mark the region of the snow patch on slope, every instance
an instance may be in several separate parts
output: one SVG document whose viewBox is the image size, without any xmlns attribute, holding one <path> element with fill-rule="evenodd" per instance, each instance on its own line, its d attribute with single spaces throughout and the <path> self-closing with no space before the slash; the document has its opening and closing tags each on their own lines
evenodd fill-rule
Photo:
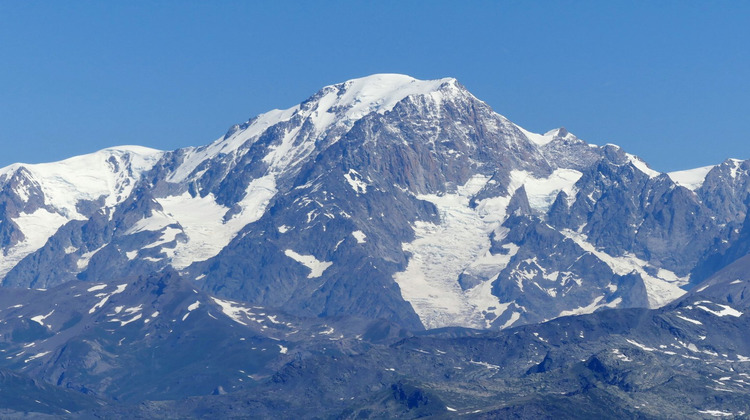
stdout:
<svg viewBox="0 0 750 420">
<path fill-rule="evenodd" d="M 16 264 L 26 256 L 41 248 L 54 233 L 63 225 L 69 221 L 67 218 L 59 214 L 40 208 L 30 214 L 23 213 L 17 218 L 12 220 L 18 225 L 25 236 L 25 240 L 11 247 L 7 251 L 7 255 L 0 257 L 0 278 L 4 277 Z"/>
<path fill-rule="evenodd" d="M 675 183 L 688 189 L 694 191 L 701 187 L 703 184 L 707 175 L 717 165 L 712 165 L 703 167 L 680 171 L 669 172 L 668 175 Z"/>
<path fill-rule="evenodd" d="M 213 194 L 193 197 L 187 192 L 180 195 L 155 199 L 162 207 L 164 211 L 155 211 L 151 216 L 136 223 L 127 233 L 131 234 L 146 230 L 151 231 L 164 231 L 162 237 L 147 247 L 159 246 L 177 239 L 175 247 L 163 249 L 175 269 L 182 269 L 197 261 L 202 261 L 217 255 L 236 235 L 243 227 L 261 218 L 276 191 L 275 182 L 271 176 L 254 179 L 248 186 L 244 197 L 238 204 L 241 210 L 228 220 L 223 220 L 230 209 L 217 203 Z M 184 236 L 176 237 L 181 232 Z"/>
<path fill-rule="evenodd" d="M 308 274 L 307 278 L 316 278 L 321 277 L 323 273 L 326 269 L 332 265 L 332 262 L 318 261 L 314 256 L 310 255 L 304 255 L 300 254 L 290 249 L 284 251 L 285 255 L 301 264 L 310 269 L 310 273 Z"/>
<path fill-rule="evenodd" d="M 609 266 L 615 274 L 624 275 L 634 272 L 640 275 L 643 280 L 647 293 L 650 308 L 655 309 L 663 306 L 673 301 L 686 293 L 680 286 L 687 284 L 689 279 L 685 277 L 678 277 L 675 273 L 661 268 L 656 276 L 648 274 L 645 269 L 648 263 L 631 254 L 615 257 L 595 248 L 593 244 L 588 242 L 586 235 L 565 229 L 560 232 L 573 241 L 583 249 L 591 253 Z"/>
<path fill-rule="evenodd" d="M 581 177 L 582 173 L 576 170 L 570 169 L 556 169 L 548 178 L 536 178 L 528 172 L 515 170 L 511 172 L 511 185 L 515 191 L 522 184 L 525 188 L 530 207 L 546 213 L 553 203 L 560 191 L 564 191 L 569 199 L 574 199 L 577 192 L 574 185 Z"/>
<path fill-rule="evenodd" d="M 654 178 L 662 174 L 661 173 L 650 168 L 642 159 L 637 156 L 630 154 L 626 153 L 629 160 L 634 166 L 642 172 L 647 175 L 651 178 Z"/>
</svg>

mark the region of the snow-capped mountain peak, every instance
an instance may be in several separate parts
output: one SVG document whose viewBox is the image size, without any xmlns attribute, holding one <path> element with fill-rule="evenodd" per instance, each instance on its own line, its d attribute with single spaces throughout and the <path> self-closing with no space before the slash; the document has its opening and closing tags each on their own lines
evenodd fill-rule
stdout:
<svg viewBox="0 0 750 420">
<path fill-rule="evenodd" d="M 0 195 L 0 220 L 5 238 L 0 245 L 4 257 L 0 262 L 0 276 L 4 275 L 22 258 L 38 249 L 63 225 L 72 220 L 87 220 L 92 209 L 115 206 L 130 196 L 133 188 L 144 172 L 149 171 L 162 155 L 162 151 L 139 146 L 121 146 L 101 150 L 93 153 L 74 157 L 57 162 L 36 164 L 16 164 L 0 169 L 0 189 L 4 194 Z"/>
<path fill-rule="evenodd" d="M 455 78 L 447 78 L 423 81 L 405 75 L 395 74 L 377 74 L 369 76 L 351 80 L 324 88 L 323 91 L 331 91 L 324 96 L 326 102 L 330 101 L 331 105 L 327 107 L 326 112 L 334 114 L 336 109 L 345 109 L 344 117 L 348 119 L 358 119 L 372 112 L 384 113 L 393 109 L 396 104 L 408 96 L 417 95 L 433 95 L 436 99 L 445 91 L 440 88 L 456 90 L 457 82 Z"/>
<path fill-rule="evenodd" d="M 299 105 L 283 110 L 272 110 L 231 128 L 227 134 L 207 146 L 190 150 L 182 165 L 169 176 L 169 182 L 181 182 L 188 178 L 201 163 L 222 155 L 234 155 L 235 159 L 269 129 L 279 124 L 288 123 L 287 132 L 282 142 L 266 160 L 276 173 L 281 172 L 288 164 L 299 160 L 317 142 L 331 133 L 350 128 L 355 122 L 372 113 L 384 114 L 407 97 L 417 95 L 429 96 L 432 100 L 438 102 L 444 98 L 461 92 L 470 95 L 453 77 L 426 81 L 399 74 L 376 74 L 324 87 L 318 92 Z M 338 139 L 334 134 L 331 144 Z"/>
</svg>

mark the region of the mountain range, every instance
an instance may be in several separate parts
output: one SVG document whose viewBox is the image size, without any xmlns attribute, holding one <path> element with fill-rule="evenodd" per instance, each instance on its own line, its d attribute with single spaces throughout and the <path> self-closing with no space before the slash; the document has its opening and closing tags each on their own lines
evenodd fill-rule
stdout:
<svg viewBox="0 0 750 420">
<path fill-rule="evenodd" d="M 599 418 L 702 418 L 715 415 L 742 416 L 749 412 L 750 342 L 744 339 L 748 256 L 750 252 L 750 161 L 731 159 L 713 166 L 662 174 L 616 145 L 591 145 L 560 127 L 543 134 L 532 133 L 496 113 L 453 78 L 424 81 L 401 75 L 379 74 L 328 86 L 293 108 L 269 111 L 234 127 L 206 146 L 160 151 L 138 146 L 116 147 L 54 163 L 13 165 L 0 169 L 0 324 L 3 380 L 28 384 L 6 394 L 8 415 L 92 417 L 303 417 L 368 418 L 466 415 L 481 418 L 560 418 L 564 412 Z"/>
</svg>

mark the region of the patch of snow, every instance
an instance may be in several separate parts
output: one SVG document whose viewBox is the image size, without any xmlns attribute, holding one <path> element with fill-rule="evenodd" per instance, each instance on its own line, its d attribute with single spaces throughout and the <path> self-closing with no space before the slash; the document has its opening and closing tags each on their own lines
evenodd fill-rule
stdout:
<svg viewBox="0 0 750 420">
<path fill-rule="evenodd" d="M 739 317 L 743 315 L 743 313 L 727 305 L 720 304 L 708 301 L 700 301 L 694 303 L 695 307 L 699 308 L 707 312 L 720 317 L 727 316 Z M 703 305 L 708 304 L 717 306 L 721 308 L 720 310 L 713 310 Z"/>
<path fill-rule="evenodd" d="M 654 309 L 664 306 L 687 293 L 678 286 L 686 284 L 690 280 L 686 277 L 679 277 L 670 271 L 661 269 L 656 276 L 650 275 L 645 269 L 648 263 L 631 254 L 615 257 L 595 248 L 587 239 L 586 235 L 566 229 L 560 231 L 563 235 L 572 240 L 583 249 L 591 253 L 609 266 L 615 274 L 626 275 L 635 271 L 643 280 L 647 292 L 650 308 Z"/>
<path fill-rule="evenodd" d="M 187 309 L 189 312 L 194 310 L 198 308 L 200 305 L 200 303 L 201 302 L 197 301 L 187 307 Z"/>
<path fill-rule="evenodd" d="M 365 194 L 367 192 L 367 188 L 368 184 L 364 182 L 362 176 L 358 172 L 353 169 L 349 169 L 349 170 L 344 176 L 347 182 L 353 190 L 357 193 Z"/>
<path fill-rule="evenodd" d="M 697 325 L 703 325 L 702 322 L 677 314 L 675 316 L 679 318 L 694 324 Z"/>
<path fill-rule="evenodd" d="M 640 158 L 634 155 L 625 153 L 627 156 L 630 162 L 639 170 L 650 177 L 650 178 L 654 178 L 662 174 L 661 173 L 652 169 Z"/>
<path fill-rule="evenodd" d="M 46 351 L 44 352 L 38 353 L 29 357 L 29 358 L 24 361 L 24 363 L 27 363 L 31 361 L 42 357 L 50 353 L 50 351 Z"/>
<path fill-rule="evenodd" d="M 497 370 L 501 367 L 497 365 L 479 361 L 469 360 L 469 363 L 487 368 L 488 369 Z"/>
<path fill-rule="evenodd" d="M 146 230 L 151 231 L 164 230 L 162 237 L 148 246 L 153 247 L 178 239 L 175 247 L 163 250 L 171 260 L 171 265 L 177 269 L 183 269 L 194 262 L 208 259 L 218 254 L 236 235 L 243 227 L 258 220 L 264 213 L 271 199 L 276 193 L 275 179 L 272 175 L 252 180 L 246 189 L 244 197 L 238 204 L 240 211 L 234 214 L 229 220 L 225 220 L 225 216 L 230 209 L 217 203 L 213 194 L 193 197 L 187 192 L 180 195 L 155 199 L 162 207 L 164 211 L 155 211 L 150 218 L 138 222 L 126 233 L 131 234 Z M 180 232 L 185 237 L 176 237 Z"/>
<path fill-rule="evenodd" d="M 107 287 L 107 284 L 98 284 L 100 285 L 95 285 L 87 289 L 87 292 L 92 292 L 101 290 Z"/>
<path fill-rule="evenodd" d="M 543 212 L 547 212 L 553 203 L 560 191 L 564 191 L 570 201 L 575 199 L 576 191 L 574 185 L 582 176 L 581 172 L 571 169 L 556 169 L 548 178 L 536 178 L 528 172 L 515 170 L 511 172 L 511 181 L 512 185 L 517 186 L 523 185 L 525 189 L 530 206 L 535 209 Z"/>
<path fill-rule="evenodd" d="M 286 233 L 290 228 L 289 227 L 285 225 L 282 225 L 278 227 L 278 232 L 284 234 L 282 233 Z"/>
<path fill-rule="evenodd" d="M 651 352 L 657 350 L 654 348 L 648 347 L 635 341 L 630 339 L 626 339 L 627 342 L 635 346 L 640 348 L 645 351 Z"/>
<path fill-rule="evenodd" d="M 735 415 L 734 413 L 730 412 L 726 412 L 718 410 L 699 410 L 699 413 L 705 414 L 716 417 L 734 417 Z"/>
<path fill-rule="evenodd" d="M 76 263 L 77 267 L 79 270 L 83 270 L 87 267 L 91 257 L 101 250 L 105 245 L 103 245 L 98 248 L 92 251 L 87 252 L 81 255 L 77 262 Z"/>
<path fill-rule="evenodd" d="M 39 315 L 29 318 L 33 321 L 38 323 L 42 326 L 46 326 L 45 325 L 43 321 L 55 312 L 54 308 L 52 311 L 45 315 Z"/>
<path fill-rule="evenodd" d="M 514 124 L 529 140 L 539 146 L 543 146 L 549 143 L 559 136 L 562 129 L 554 129 L 549 131 L 544 134 L 539 134 L 531 132 L 515 124 Z M 577 138 L 571 133 L 567 133 L 561 138 L 569 140 Z"/>
<path fill-rule="evenodd" d="M 0 278 L 4 276 L 21 260 L 26 256 L 40 249 L 55 232 L 63 225 L 70 220 L 62 215 L 57 213 L 51 212 L 43 208 L 40 208 L 30 214 L 22 213 L 16 218 L 12 219 L 19 227 L 26 239 L 7 249 L 7 254 L 0 258 Z"/>
<path fill-rule="evenodd" d="M 717 165 L 712 165 L 703 167 L 680 171 L 669 172 L 667 174 L 675 183 L 688 189 L 694 191 L 701 187 L 703 184 L 707 175 Z"/>
<path fill-rule="evenodd" d="M 249 325 L 243 321 L 241 315 L 243 315 L 247 318 L 251 318 L 254 314 L 251 309 L 243 306 L 240 303 L 228 300 L 218 299 L 220 298 L 211 297 L 212 300 L 221 307 L 223 313 L 231 319 L 236 322 L 242 325 Z"/>
<path fill-rule="evenodd" d="M 290 249 L 284 251 L 285 255 L 301 264 L 310 269 L 310 273 L 308 274 L 307 278 L 317 278 L 321 276 L 327 268 L 329 268 L 332 264 L 332 262 L 318 261 L 314 256 L 310 255 L 301 255 Z"/>
<path fill-rule="evenodd" d="M 100 301 L 89 310 L 89 314 L 93 314 L 96 310 L 104 306 L 110 297 L 116 294 L 122 293 L 126 288 L 128 284 L 121 284 L 116 287 L 115 291 L 108 294 L 104 294 Z"/>
<path fill-rule="evenodd" d="M 354 236 L 358 243 L 363 244 L 361 243 L 366 243 L 366 236 L 362 231 L 359 230 L 352 232 L 353 237 Z"/>
<path fill-rule="evenodd" d="M 283 346 L 284 345 L 278 344 L 277 345 L 279 346 L 280 350 L 280 354 L 287 354 L 288 350 L 288 348 Z"/>
<path fill-rule="evenodd" d="M 505 322 L 501 329 L 509 328 L 511 326 L 517 321 L 520 319 L 520 315 L 522 315 L 518 312 L 513 312 L 509 320 Z"/>
<path fill-rule="evenodd" d="M 621 302 L 623 298 L 619 297 L 608 303 L 600 303 L 604 298 L 604 296 L 599 296 L 588 305 L 584 307 L 579 307 L 574 309 L 561 311 L 558 317 L 573 315 L 577 315 L 588 314 L 592 313 L 601 308 L 616 308 Z"/>
<path fill-rule="evenodd" d="M 630 362 L 633 360 L 621 353 L 619 349 L 614 349 L 613 352 L 617 358 L 625 362 Z"/>
<path fill-rule="evenodd" d="M 120 322 L 121 327 L 133 322 L 137 320 L 142 318 L 142 314 L 138 313 L 134 317 L 130 319 L 125 321 L 115 318 L 111 319 L 110 322 Z"/>
</svg>

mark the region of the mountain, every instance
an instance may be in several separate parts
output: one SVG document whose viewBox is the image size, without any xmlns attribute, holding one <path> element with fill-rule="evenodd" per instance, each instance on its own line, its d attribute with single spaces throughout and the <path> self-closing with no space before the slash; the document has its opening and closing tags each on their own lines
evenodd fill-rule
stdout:
<svg viewBox="0 0 750 420">
<path fill-rule="evenodd" d="M 747 328 L 744 271 L 750 251 L 750 162 L 731 159 L 715 166 L 662 174 L 616 145 L 591 145 L 561 127 L 539 135 L 510 122 L 452 78 L 424 81 L 401 75 L 379 74 L 328 86 L 295 107 L 262 114 L 230 129 L 211 144 L 165 152 L 128 145 L 49 164 L 17 164 L 0 170 L 0 334 L 0 369 L 50 387 L 46 414 L 69 410 L 86 417 L 230 417 L 253 411 L 259 417 L 322 415 L 341 418 L 451 416 L 542 418 L 566 411 L 600 417 L 631 418 L 700 417 L 713 413 L 748 414 L 745 374 L 749 350 L 741 332 Z M 75 407 L 52 403 L 71 390 L 83 397 Z"/>
<path fill-rule="evenodd" d="M 4 206 L 8 258 L 2 283 L 7 286 L 45 288 L 75 280 L 106 281 L 113 277 L 151 273 L 171 266 L 207 293 L 254 304 L 281 308 L 301 316 L 352 316 L 389 319 L 413 329 L 452 326 L 503 328 L 606 307 L 659 307 L 679 297 L 690 284 L 691 272 L 706 261 L 707 253 L 734 236 L 732 228 L 744 222 L 743 203 L 748 193 L 746 163 L 730 161 L 709 170 L 701 186 L 651 170 L 643 161 L 614 145 L 593 146 L 561 128 L 541 135 L 528 132 L 498 114 L 453 79 L 421 81 L 402 75 L 375 75 L 326 87 L 296 107 L 268 112 L 234 127 L 210 145 L 167 152 L 138 149 L 113 149 L 47 166 L 32 177 L 22 176 L 29 165 L 3 169 L 5 203 L 31 203 L 21 210 L 17 204 Z M 39 214 L 56 219 L 24 248 L 14 227 Z M 66 184 L 82 190 L 59 195 L 55 171 L 84 177 L 96 170 L 108 182 L 93 186 L 72 178 Z"/>
<path fill-rule="evenodd" d="M 73 220 L 86 220 L 99 210 L 117 205 L 130 195 L 136 183 L 158 160 L 163 152 L 138 146 L 127 146 L 118 148 L 107 149 L 88 155 L 71 158 L 60 162 L 45 164 L 16 164 L 0 169 L 0 250 L 3 256 L 0 266 L 0 276 L 5 276 L 20 260 L 38 250 L 61 227 Z"/>
</svg>

